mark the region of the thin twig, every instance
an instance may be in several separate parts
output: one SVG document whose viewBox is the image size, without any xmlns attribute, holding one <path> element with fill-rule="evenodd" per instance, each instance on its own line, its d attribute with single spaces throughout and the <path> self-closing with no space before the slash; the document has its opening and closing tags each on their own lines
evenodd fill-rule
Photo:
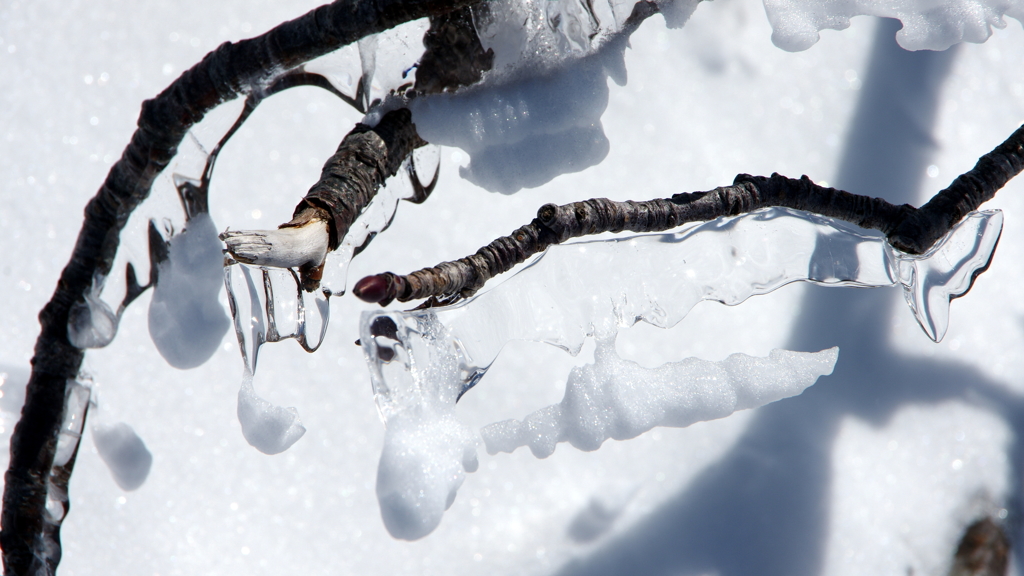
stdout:
<svg viewBox="0 0 1024 576">
<path fill-rule="evenodd" d="M 112 167 L 102 187 L 86 208 L 86 214 L 72 257 L 64 269 L 51 300 L 40 313 L 41 332 L 37 341 L 22 415 L 12 435 L 9 467 L 6 474 L 0 535 L 5 573 L 12 576 L 52 572 L 60 558 L 60 543 L 46 510 L 46 479 L 51 472 L 59 427 L 63 416 L 65 384 L 77 375 L 85 353 L 69 343 L 67 328 L 70 307 L 83 299 L 95 278 L 109 275 L 119 243 L 119 235 L 133 210 L 147 197 L 153 182 L 169 163 L 187 131 L 214 107 L 262 85 L 279 74 L 364 37 L 419 18 L 437 15 L 468 5 L 469 0 L 339 0 L 279 26 L 259 37 L 234 43 L 226 42 L 182 75 L 154 99 L 144 102 L 136 131 L 119 161 Z"/>
<path fill-rule="evenodd" d="M 353 293 L 361 299 L 386 305 L 391 302 L 430 298 L 428 305 L 438 301 L 448 303 L 474 294 L 488 280 L 555 244 L 578 237 L 606 232 L 654 232 L 668 230 L 689 222 L 706 221 L 775 206 L 797 209 L 850 222 L 864 228 L 882 231 L 894 247 L 908 253 L 922 254 L 967 214 L 989 198 L 1024 168 L 1024 126 L 1020 126 L 1004 143 L 980 159 L 974 169 L 959 177 L 920 209 L 817 185 L 806 176 L 798 180 L 775 174 L 767 178 L 742 174 L 737 176 L 733 185 L 703 192 L 677 194 L 668 199 L 618 202 L 600 198 L 559 206 L 548 204 L 541 207 L 536 218 L 510 235 L 497 239 L 470 256 L 404 275 L 388 272 L 363 278 L 353 287 Z"/>
<path fill-rule="evenodd" d="M 403 108 L 387 113 L 374 128 L 358 123 L 342 141 L 334 155 L 325 162 L 320 178 L 296 208 L 292 219 L 276 230 L 229 231 L 220 235 L 232 256 L 240 262 L 258 265 L 300 269 L 303 288 L 309 292 L 318 287 L 326 254 L 339 246 L 355 220 L 372 200 L 385 180 L 396 173 L 402 162 L 418 147 L 426 143 L 416 134 L 410 110 Z"/>
</svg>

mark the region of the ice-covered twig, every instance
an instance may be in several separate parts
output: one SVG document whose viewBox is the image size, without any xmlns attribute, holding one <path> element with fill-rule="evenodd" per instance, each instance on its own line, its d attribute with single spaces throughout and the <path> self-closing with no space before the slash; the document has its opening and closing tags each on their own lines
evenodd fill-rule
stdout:
<svg viewBox="0 0 1024 576">
<path fill-rule="evenodd" d="M 349 229 L 386 179 L 395 174 L 402 163 L 414 149 L 426 143 L 416 134 L 410 111 L 404 108 L 389 112 L 373 127 L 358 123 L 342 141 L 334 155 L 325 163 L 320 179 L 297 206 L 292 220 L 273 232 L 264 230 L 227 232 L 221 235 L 233 257 L 242 262 L 283 268 L 298 267 L 302 274 L 303 286 L 308 292 L 318 287 L 326 253 L 339 247 Z"/>
<path fill-rule="evenodd" d="M 132 211 L 147 197 L 155 179 L 170 162 L 187 131 L 212 108 L 266 83 L 272 77 L 364 37 L 419 18 L 440 14 L 471 4 L 468 0 L 338 0 L 281 25 L 260 36 L 234 43 L 227 41 L 178 78 L 156 98 L 144 102 L 134 136 L 95 197 L 89 202 L 76 246 L 51 299 L 40 314 L 41 330 L 37 343 L 22 416 L 12 435 L 10 464 L 5 478 L 1 541 L 5 573 L 12 576 L 30 574 L 36 561 L 56 566 L 60 556 L 59 538 L 45 527 L 46 479 L 53 462 L 54 439 L 64 412 L 64 394 L 68 379 L 76 377 L 85 353 L 68 341 L 68 314 L 73 304 L 82 300 L 96 277 L 109 275 L 119 243 L 119 234 Z"/>
<path fill-rule="evenodd" d="M 638 202 L 618 202 L 600 198 L 559 206 L 548 204 L 541 207 L 536 218 L 510 235 L 497 239 L 470 256 L 404 275 L 388 272 L 363 278 L 353 287 L 353 293 L 365 301 L 386 305 L 394 300 L 405 301 L 427 298 L 448 302 L 471 296 L 487 281 L 553 245 L 578 237 L 606 232 L 651 232 L 668 230 L 689 222 L 706 221 L 775 206 L 792 208 L 847 221 L 863 228 L 882 231 L 895 248 L 909 254 L 922 254 L 965 216 L 990 198 L 1024 168 L 1024 129 L 1023 125 L 997 148 L 981 158 L 972 170 L 962 175 L 918 210 L 908 205 L 896 206 L 882 199 L 858 195 L 817 185 L 805 176 L 798 180 L 775 174 L 768 178 L 739 174 L 732 185 L 704 192 L 676 194 L 670 198 Z"/>
</svg>

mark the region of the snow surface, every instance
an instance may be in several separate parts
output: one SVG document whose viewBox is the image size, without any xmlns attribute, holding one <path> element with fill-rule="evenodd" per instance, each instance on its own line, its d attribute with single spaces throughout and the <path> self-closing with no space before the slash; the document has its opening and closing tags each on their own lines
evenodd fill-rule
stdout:
<svg viewBox="0 0 1024 576">
<path fill-rule="evenodd" d="M 392 539 L 382 523 L 374 488 L 383 436 L 357 339 L 356 318 L 366 307 L 348 296 L 332 301 L 333 320 L 322 351 L 310 356 L 291 343 L 264 347 L 256 385 L 267 401 L 301 410 L 307 436 L 282 455 L 269 458 L 246 444 L 235 417 L 240 364 L 235 343 L 224 341 L 208 363 L 187 372 L 169 369 L 147 336 L 147 294 L 125 311 L 115 342 L 86 356 L 106 400 L 126 410 L 154 458 L 146 484 L 129 494 L 119 489 L 89 441 L 83 442 L 69 490 L 72 506 L 62 528 L 61 574 L 534 574 L 897 574 L 943 573 L 961 531 L 981 512 L 1017 517 L 1024 411 L 1024 302 L 1018 296 L 1022 282 L 1024 185 L 1017 179 L 985 208 L 1002 208 L 1007 222 L 995 259 L 967 296 L 952 303 L 949 331 L 941 344 L 932 343 L 909 316 L 897 290 L 790 287 L 732 308 L 703 303 L 670 332 L 639 325 L 618 337 L 618 354 L 648 367 L 690 356 L 717 361 L 737 352 L 760 357 L 775 347 L 811 351 L 838 344 L 844 352 L 833 373 L 796 398 L 683 429 L 657 429 L 626 442 L 608 442 L 593 454 L 561 449 L 544 461 L 523 452 L 480 457 L 479 470 L 465 479 L 458 498 L 432 535 L 413 543 Z M 919 203 L 973 163 L 1024 121 L 1024 30 L 1012 24 L 983 43 L 940 53 L 903 53 L 894 44 L 897 26 L 857 17 L 843 33 L 825 32 L 813 48 L 793 55 L 774 48 L 763 6 L 754 0 L 702 2 L 684 28 L 669 31 L 657 17 L 642 25 L 626 52 L 627 86 L 611 86 L 602 124 L 610 149 L 603 163 L 512 196 L 491 195 L 457 177 L 467 154 L 446 147 L 437 191 L 424 206 L 401 205 L 392 226 L 352 263 L 353 278 L 387 269 L 403 272 L 464 255 L 533 218 L 539 205 L 591 197 L 644 198 L 728 184 L 737 173 L 798 175 L 898 202 Z M 0 6 L 0 72 L 6 80 L 0 112 L 0 352 L 2 433 L 10 435 L 38 328 L 36 315 L 49 297 L 75 240 L 83 208 L 130 137 L 141 103 L 223 41 L 250 36 L 313 7 L 314 2 L 197 2 L 149 2 L 144 13 L 115 3 L 9 2 Z M 264 102 L 220 157 L 211 192 L 211 213 L 219 229 L 273 227 L 285 220 L 358 115 L 315 89 L 300 87 Z M 462 398 L 455 411 L 474 428 L 559 402 L 570 368 L 589 361 L 587 348 L 577 360 L 542 345 L 520 342 L 509 345 L 481 383 Z M 124 253 L 146 278 L 146 221 L 181 212 L 168 177 L 130 223 Z M 117 303 L 114 274 L 104 294 Z"/>
</svg>

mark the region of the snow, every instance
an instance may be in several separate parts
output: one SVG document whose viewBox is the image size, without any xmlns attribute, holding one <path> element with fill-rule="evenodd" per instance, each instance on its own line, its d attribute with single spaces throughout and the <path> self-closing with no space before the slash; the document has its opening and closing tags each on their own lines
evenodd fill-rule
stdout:
<svg viewBox="0 0 1024 576">
<path fill-rule="evenodd" d="M 723 418 L 738 410 L 751 409 L 801 393 L 821 376 L 830 374 L 838 356 L 838 347 L 812 354 L 773 349 L 768 358 L 757 358 L 735 353 L 720 363 L 692 358 L 649 369 L 617 356 L 612 338 L 598 343 L 594 363 L 573 369 L 568 378 L 565 395 L 561 402 L 538 410 L 521 421 L 509 420 L 488 425 L 481 432 L 489 453 L 510 452 L 521 446 L 529 446 L 535 457 L 546 458 L 553 453 L 558 442 L 568 442 L 580 450 L 595 451 L 608 439 L 624 440 L 631 439 L 658 426 L 685 427 L 698 422 Z"/>
<path fill-rule="evenodd" d="M 731 307 L 700 304 L 672 331 L 637 325 L 617 338 L 618 355 L 649 368 L 687 356 L 719 361 L 736 352 L 765 357 L 771 349 L 819 350 L 837 344 L 844 350 L 834 372 L 796 397 L 683 429 L 660 428 L 591 453 L 560 449 L 543 461 L 522 450 L 490 457 L 481 450 L 478 472 L 466 475 L 457 498 L 434 533 L 414 543 L 393 539 L 382 522 L 374 485 L 384 437 L 359 348 L 356 317 L 367 308 L 350 297 L 332 298 L 332 322 L 321 351 L 310 355 L 290 343 L 263 347 L 256 387 L 270 403 L 298 408 L 308 433 L 285 453 L 270 458 L 246 444 L 235 415 L 240 370 L 237 347 L 225 340 L 206 364 L 184 373 L 168 368 L 147 335 L 148 292 L 125 311 L 114 343 L 85 357 L 107 400 L 124 409 L 155 459 L 145 484 L 130 494 L 119 488 L 91 442 L 83 442 L 69 490 L 72 505 L 63 526 L 61 574 L 549 574 L 678 573 L 758 574 L 942 573 L 959 536 L 977 514 L 1018 511 L 1024 301 L 1020 301 L 1024 192 L 1018 179 L 985 208 L 1002 208 L 1007 219 L 996 257 L 965 298 L 956 299 L 943 343 L 934 344 L 910 317 L 897 290 L 865 290 L 794 285 Z M 669 31 L 656 16 L 641 27 L 625 54 L 629 84 L 611 87 L 601 125 L 611 146 L 603 163 L 512 196 L 489 194 L 457 177 L 466 153 L 445 147 L 438 189 L 423 206 L 401 205 L 391 227 L 351 263 L 353 277 L 389 270 L 404 272 L 463 255 L 532 219 L 539 205 L 591 197 L 646 198 L 726 184 L 738 173 L 801 175 L 861 193 L 919 204 L 1008 135 L 1024 118 L 1024 31 L 1014 23 L 979 45 L 962 45 L 952 52 L 903 54 L 895 49 L 896 27 L 860 17 L 797 55 L 775 49 L 761 2 L 717 0 L 700 4 L 683 29 Z M 130 137 L 141 104 L 221 42 L 250 36 L 312 8 L 314 3 L 244 2 L 153 2 L 134 13 L 112 3 L 9 2 L 0 6 L 0 70 L 8 80 L 0 113 L 0 344 L 2 429 L 9 436 L 21 404 L 8 387 L 25 382 L 41 310 L 75 241 L 83 209 Z M 211 214 L 219 229 L 271 228 L 286 220 L 358 114 L 313 88 L 297 88 L 265 101 L 222 154 L 211 188 Z M 559 402 L 569 370 L 590 360 L 587 346 L 576 360 L 549 346 L 515 340 L 504 349 L 481 383 L 463 397 L 454 411 L 472 430 Z M 165 180 L 130 222 L 124 249 L 145 279 L 145 224 L 181 210 L 171 182 Z M 104 292 L 116 295 L 119 267 Z"/>
<path fill-rule="evenodd" d="M 302 424 L 296 408 L 276 406 L 255 393 L 252 374 L 246 371 L 238 393 L 237 416 L 244 436 L 247 442 L 261 452 L 270 455 L 278 454 L 288 449 L 305 434 L 306 429 Z"/>
<path fill-rule="evenodd" d="M 157 264 L 157 281 L 149 308 L 149 333 L 159 352 L 171 366 L 181 369 L 190 369 L 202 365 L 214 354 L 229 327 L 229 321 L 218 299 L 223 283 L 223 264 L 222 247 L 210 215 L 203 212 L 191 218 L 184 229 L 169 240 L 169 258 Z"/>
<path fill-rule="evenodd" d="M 826 0 L 764 0 L 765 9 L 773 28 L 772 42 L 778 47 L 792 51 L 805 50 L 818 41 L 820 31 L 824 29 L 842 30 L 848 28 L 852 17 L 866 15 L 898 19 L 904 25 L 895 37 L 902 47 L 909 50 L 942 50 L 961 42 L 984 43 L 992 34 L 992 28 L 1002 29 L 1007 26 L 1002 16 L 1008 15 L 1024 23 L 1024 2 L 1016 0 L 898 0 L 891 2 L 878 2 L 866 0 L 839 3 Z"/>
<path fill-rule="evenodd" d="M 150 471 L 152 463 L 152 456 L 141 439 L 129 424 L 122 422 L 108 425 L 97 425 L 92 427 L 92 438 L 100 457 L 108 467 L 117 485 L 126 491 L 136 490 L 144 483 Z"/>
</svg>

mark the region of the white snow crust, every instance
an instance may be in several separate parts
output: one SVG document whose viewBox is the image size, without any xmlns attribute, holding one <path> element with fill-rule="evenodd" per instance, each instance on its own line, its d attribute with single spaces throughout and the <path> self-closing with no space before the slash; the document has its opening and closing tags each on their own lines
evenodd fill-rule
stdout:
<svg viewBox="0 0 1024 576">
<path fill-rule="evenodd" d="M 983 43 L 992 35 L 992 28 L 1005 29 L 1004 14 L 1024 23 L 1024 0 L 852 0 L 841 2 L 826 0 L 764 0 L 765 10 L 773 28 L 772 41 L 777 47 L 790 51 L 806 50 L 818 41 L 820 31 L 824 29 L 843 30 L 849 27 L 852 17 L 864 15 L 899 19 L 903 26 L 896 36 L 899 45 L 908 50 L 943 50 L 961 42 Z"/>
<path fill-rule="evenodd" d="M 265 454 L 271 455 L 278 454 L 288 449 L 305 434 L 306 428 L 302 425 L 296 408 L 277 406 L 259 396 L 255 391 L 252 374 L 246 370 L 237 398 L 237 415 L 244 437 L 249 444 Z"/>
<path fill-rule="evenodd" d="M 774 349 L 767 358 L 756 358 L 742 354 L 733 354 L 720 363 L 692 358 L 651 369 L 618 357 L 612 340 L 598 343 L 594 363 L 573 369 L 568 378 L 565 395 L 561 402 L 538 410 L 522 420 L 508 420 L 488 425 L 480 431 L 489 453 L 510 452 L 521 446 L 529 446 L 535 457 L 546 458 L 553 453 L 558 442 L 568 442 L 580 450 L 595 451 L 608 439 L 623 440 L 631 439 L 657 426 L 684 427 L 699 422 L 723 418 L 738 410 L 751 409 L 801 393 L 821 376 L 830 374 L 838 357 L 838 347 L 811 354 Z"/>
<path fill-rule="evenodd" d="M 158 277 L 149 308 L 149 331 L 155 345 L 169 365 L 180 369 L 190 369 L 201 365 L 214 354 L 229 327 L 228 318 L 218 300 L 223 283 L 223 265 L 222 246 L 209 214 L 203 213 L 190 218 L 185 229 L 169 240 L 169 258 L 158 265 Z"/>
</svg>

